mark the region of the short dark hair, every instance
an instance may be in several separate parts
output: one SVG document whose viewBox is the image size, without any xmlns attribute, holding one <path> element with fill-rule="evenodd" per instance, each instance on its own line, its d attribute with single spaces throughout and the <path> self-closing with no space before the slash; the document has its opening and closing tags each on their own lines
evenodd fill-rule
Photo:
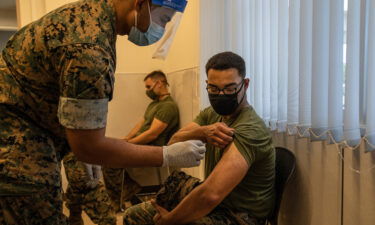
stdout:
<svg viewBox="0 0 375 225">
<path fill-rule="evenodd" d="M 240 56 L 232 52 L 223 52 L 215 55 L 211 57 L 208 61 L 206 65 L 206 72 L 207 76 L 210 69 L 220 70 L 224 70 L 233 68 L 238 70 L 239 75 L 243 78 L 245 78 L 246 74 L 246 65 L 244 59 Z"/>
<path fill-rule="evenodd" d="M 165 73 L 160 70 L 156 70 L 152 72 L 145 76 L 147 77 L 144 78 L 144 82 L 145 81 L 149 78 L 153 80 L 154 81 L 159 80 L 168 85 L 169 85 L 166 77 Z"/>
</svg>

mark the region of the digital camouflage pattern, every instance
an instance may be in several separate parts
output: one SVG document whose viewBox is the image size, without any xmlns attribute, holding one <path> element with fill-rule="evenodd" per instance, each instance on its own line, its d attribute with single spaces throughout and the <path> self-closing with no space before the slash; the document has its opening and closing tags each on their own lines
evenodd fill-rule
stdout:
<svg viewBox="0 0 375 225">
<path fill-rule="evenodd" d="M 119 212 L 120 210 L 125 208 L 125 202 L 131 200 L 129 199 L 141 190 L 141 186 L 135 181 L 131 179 L 129 175 L 125 169 L 110 168 L 102 167 L 103 176 L 104 180 L 107 191 L 110 197 L 115 211 Z"/>
<path fill-rule="evenodd" d="M 12 196 L 0 196 L 0 225 L 38 225 L 42 224 L 65 225 L 67 224 L 67 219 L 62 213 L 61 189 L 42 189 L 38 192 L 30 195 Z"/>
<path fill-rule="evenodd" d="M 200 180 L 182 172 L 174 171 L 167 179 L 158 193 L 156 197 L 156 203 L 169 211 L 173 210 L 179 203 L 186 196 L 196 187 L 201 184 Z M 194 225 L 264 225 L 265 221 L 251 217 L 246 213 L 235 213 L 228 209 L 219 205 L 210 213 L 206 216 L 189 224 Z M 145 202 L 131 207 L 126 210 L 123 219 L 124 225 L 153 225 L 153 218 L 157 212 L 150 202 Z"/>
<path fill-rule="evenodd" d="M 112 0 L 82 0 L 64 6 L 53 11 L 36 21 L 22 28 L 9 40 L 0 57 L 0 188 L 1 210 L 3 215 L 9 212 L 10 199 L 17 205 L 17 201 L 23 202 L 26 207 L 19 207 L 18 214 L 22 214 L 24 220 L 28 220 L 27 216 L 34 215 L 33 210 L 39 209 L 43 212 L 54 213 L 54 217 L 59 217 L 62 212 L 60 207 L 62 203 L 60 195 L 47 195 L 51 197 L 50 203 L 38 208 L 34 207 L 28 211 L 30 206 L 38 202 L 38 194 L 42 201 L 41 189 L 46 193 L 54 193 L 61 190 L 60 163 L 62 158 L 69 150 L 62 125 L 78 129 L 101 128 L 105 125 L 106 111 L 102 109 L 102 115 L 97 114 L 90 116 L 87 112 L 96 107 L 86 102 L 93 99 L 95 103 L 102 102 L 100 107 L 107 108 L 107 103 L 112 97 L 116 59 L 115 44 L 116 40 L 115 25 L 115 13 Z M 32 224 L 46 224 L 43 222 L 35 222 L 40 217 L 35 216 Z"/>
<path fill-rule="evenodd" d="M 113 209 L 107 192 L 102 182 L 99 181 L 98 185 L 92 189 L 86 185 L 90 179 L 86 171 L 85 165 L 81 162 L 77 160 L 73 153 L 69 153 L 63 160 L 67 178 L 68 182 L 68 186 L 66 194 L 67 200 L 67 208 L 71 211 L 76 211 L 81 212 L 83 209 L 92 221 L 97 224 L 102 225 L 116 225 L 116 217 Z"/>
</svg>

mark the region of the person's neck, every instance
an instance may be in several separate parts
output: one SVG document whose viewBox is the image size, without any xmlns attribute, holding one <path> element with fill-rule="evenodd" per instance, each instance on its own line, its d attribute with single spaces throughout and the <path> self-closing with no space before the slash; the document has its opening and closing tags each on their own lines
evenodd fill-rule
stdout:
<svg viewBox="0 0 375 225">
<path fill-rule="evenodd" d="M 230 114 L 231 115 L 223 116 L 224 121 L 225 120 L 229 120 L 237 117 L 242 110 L 244 108 L 248 106 L 249 106 L 249 104 L 245 98 L 242 103 L 238 106 L 234 113 Z"/>
<path fill-rule="evenodd" d="M 163 92 L 162 94 L 158 96 L 158 100 L 160 101 L 163 100 L 169 96 L 171 94 L 168 92 Z"/>
</svg>

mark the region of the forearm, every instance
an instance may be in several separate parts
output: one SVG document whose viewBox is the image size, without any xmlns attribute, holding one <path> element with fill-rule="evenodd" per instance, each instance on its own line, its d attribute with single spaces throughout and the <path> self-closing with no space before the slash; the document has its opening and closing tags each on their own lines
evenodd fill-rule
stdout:
<svg viewBox="0 0 375 225">
<path fill-rule="evenodd" d="M 181 130 L 174 134 L 170 140 L 168 144 L 169 145 L 179 142 L 190 140 L 202 140 L 200 141 L 206 142 L 206 140 L 204 131 L 204 127 L 200 126 L 195 128 L 187 130 Z"/>
<path fill-rule="evenodd" d="M 212 195 L 212 192 L 205 188 L 204 183 L 196 188 L 190 193 L 179 203 L 175 209 L 171 211 L 169 216 L 172 224 L 185 224 L 190 223 L 199 219 L 207 215 L 221 202 L 219 198 Z"/>
<path fill-rule="evenodd" d="M 135 136 L 139 130 L 140 129 L 136 127 L 132 129 L 126 136 L 126 138 L 130 139 L 134 137 L 135 137 Z"/>
<path fill-rule="evenodd" d="M 133 138 L 134 136 L 135 138 L 136 132 L 135 133 L 131 132 L 129 132 L 124 138 L 124 139 L 129 140 Z"/>
<path fill-rule="evenodd" d="M 133 127 L 133 129 L 127 134 L 125 138 L 130 139 L 134 137 L 135 137 L 136 133 L 137 134 L 141 127 L 143 123 L 143 120 L 141 121 L 137 124 L 135 125 L 137 126 Z"/>
<path fill-rule="evenodd" d="M 148 130 L 135 137 L 128 140 L 129 143 L 138 144 L 147 144 L 155 140 L 155 139 L 159 136 L 152 133 Z"/>
<path fill-rule="evenodd" d="M 128 167 L 142 167 L 146 166 L 153 167 L 160 167 L 163 162 L 163 153 L 161 147 L 149 146 L 136 145 L 123 141 L 123 140 L 105 137 L 101 138 L 101 139 L 89 144 L 90 146 L 84 144 L 78 149 L 73 149 L 74 152 L 80 160 L 86 162 L 94 164 L 103 165 L 111 167 L 117 167 L 121 168 Z"/>
</svg>

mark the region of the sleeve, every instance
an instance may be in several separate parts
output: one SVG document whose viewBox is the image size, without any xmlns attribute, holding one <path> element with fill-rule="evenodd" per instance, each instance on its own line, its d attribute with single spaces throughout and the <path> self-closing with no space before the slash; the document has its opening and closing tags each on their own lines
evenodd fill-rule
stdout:
<svg viewBox="0 0 375 225">
<path fill-rule="evenodd" d="M 77 45 L 63 46 L 56 50 L 54 61 L 55 67 L 60 77 L 60 93 L 58 111 L 58 117 L 60 122 L 64 127 L 72 129 L 95 129 L 104 128 L 106 124 L 108 108 L 108 101 L 112 98 L 113 86 L 114 62 L 108 53 L 98 46 L 87 44 L 75 44 Z"/>
<path fill-rule="evenodd" d="M 179 116 L 178 113 L 177 107 L 173 104 L 171 103 L 167 103 L 162 105 L 161 105 L 157 111 L 154 117 L 159 120 L 167 124 L 171 124 L 172 121 L 176 119 L 175 118 Z"/>
<path fill-rule="evenodd" d="M 234 144 L 250 166 L 256 162 L 270 156 L 270 154 L 274 154 L 272 139 L 270 131 L 266 126 L 264 122 L 256 113 L 251 107 L 247 110 L 243 111 L 233 127 L 235 129 L 234 138 Z"/>
<path fill-rule="evenodd" d="M 205 109 L 198 114 L 197 117 L 192 121 L 194 122 L 201 126 L 209 125 L 208 124 L 209 108 L 207 108 Z"/>
<path fill-rule="evenodd" d="M 249 166 L 251 166 L 256 160 L 261 159 L 263 155 L 266 155 L 268 149 L 272 148 L 272 143 L 271 138 L 267 135 L 259 135 L 259 133 L 262 133 L 261 130 L 257 130 L 256 128 L 244 124 L 237 127 L 235 127 L 234 143 L 239 152 L 243 155 Z"/>
</svg>

